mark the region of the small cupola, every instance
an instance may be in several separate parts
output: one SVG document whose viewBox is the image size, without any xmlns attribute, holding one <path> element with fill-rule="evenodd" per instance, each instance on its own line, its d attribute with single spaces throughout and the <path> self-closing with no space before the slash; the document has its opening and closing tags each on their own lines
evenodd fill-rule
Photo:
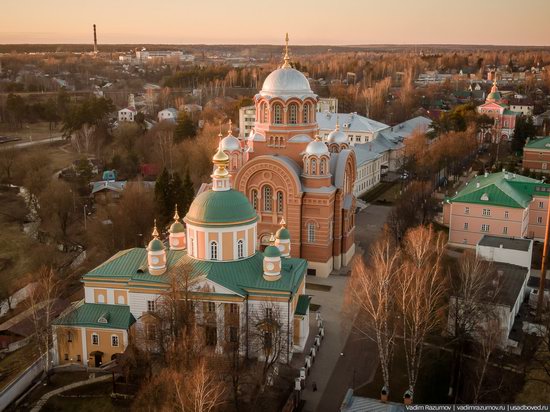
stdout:
<svg viewBox="0 0 550 412">
<path fill-rule="evenodd" d="M 347 136 L 344 132 L 340 130 L 339 118 L 337 115 L 336 125 L 334 130 L 329 134 L 327 139 L 327 143 L 329 147 L 329 151 L 332 153 L 339 153 L 341 150 L 349 148 L 348 140 Z"/>
<path fill-rule="evenodd" d="M 270 245 L 266 247 L 264 251 L 263 268 L 264 273 L 263 274 L 264 279 L 268 281 L 275 281 L 281 278 L 281 253 L 279 249 L 275 244 L 275 238 L 272 233 L 270 240 Z"/>
<path fill-rule="evenodd" d="M 174 221 L 170 227 L 169 232 L 169 242 L 171 250 L 181 250 L 185 249 L 186 245 L 186 238 L 185 229 L 184 225 L 180 221 L 180 219 L 177 208 L 177 203 L 175 207 Z"/>
<path fill-rule="evenodd" d="M 289 231 L 286 227 L 286 222 L 284 218 L 282 218 L 280 223 L 281 225 L 275 236 L 276 240 L 275 239 L 275 244 L 278 248 L 280 252 L 282 257 L 290 257 L 290 246 L 291 248 L 290 239 L 290 235 Z"/>
<path fill-rule="evenodd" d="M 212 191 L 227 191 L 231 189 L 230 179 L 230 175 L 228 170 L 229 158 L 227 154 L 221 149 L 221 144 L 220 144 L 216 153 L 213 157 L 213 163 L 215 168 L 213 174 L 211 175 L 212 179 Z"/>
<path fill-rule="evenodd" d="M 159 234 L 156 225 L 156 220 L 155 218 L 154 229 L 152 234 L 153 238 L 149 243 L 147 247 L 148 265 L 149 272 L 153 275 L 159 275 L 163 274 L 166 270 L 166 251 L 165 247 L 163 243 L 159 238 Z"/>
</svg>

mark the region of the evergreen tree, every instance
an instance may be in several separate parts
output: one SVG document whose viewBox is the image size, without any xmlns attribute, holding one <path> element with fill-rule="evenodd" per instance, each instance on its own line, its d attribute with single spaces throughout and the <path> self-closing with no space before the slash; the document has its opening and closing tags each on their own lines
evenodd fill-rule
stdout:
<svg viewBox="0 0 550 412">
<path fill-rule="evenodd" d="M 536 134 L 536 128 L 533 123 L 532 117 L 519 116 L 516 121 L 514 133 L 512 141 L 512 150 L 517 151 L 522 150 L 526 142 L 526 139 L 534 137 Z"/>
<path fill-rule="evenodd" d="M 176 127 L 174 134 L 174 138 L 175 142 L 179 142 L 183 140 L 192 138 L 196 137 L 197 131 L 194 123 L 190 117 L 185 114 L 183 114 L 180 118 Z"/>
<path fill-rule="evenodd" d="M 187 213 L 188 210 L 194 198 L 194 194 L 195 194 L 194 190 L 193 183 L 190 177 L 189 168 L 188 170 L 187 168 L 186 173 L 184 178 L 183 187 L 185 198 L 185 203 L 181 205 L 181 210 L 183 214 Z"/>
<path fill-rule="evenodd" d="M 163 227 L 167 222 L 173 212 L 173 204 L 171 204 L 171 178 L 168 171 L 165 167 L 162 172 L 158 177 L 156 181 L 155 188 L 155 197 L 156 211 L 160 222 Z"/>
<path fill-rule="evenodd" d="M 177 173 L 173 173 L 170 184 L 171 197 L 170 201 L 172 212 L 173 213 L 176 203 L 178 206 L 178 210 L 184 214 L 185 212 L 183 208 L 186 203 L 185 194 L 182 180 L 179 174 Z"/>
</svg>

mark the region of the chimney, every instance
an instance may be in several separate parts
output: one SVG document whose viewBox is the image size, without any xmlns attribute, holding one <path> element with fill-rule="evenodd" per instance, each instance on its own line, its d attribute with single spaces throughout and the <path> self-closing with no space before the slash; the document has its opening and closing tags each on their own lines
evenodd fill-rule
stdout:
<svg viewBox="0 0 550 412">
<path fill-rule="evenodd" d="M 476 188 L 479 188 L 480 187 L 480 183 L 478 181 L 476 184 Z"/>
<path fill-rule="evenodd" d="M 403 397 L 403 403 L 406 405 L 412 405 L 413 401 L 413 394 L 411 390 L 410 389 L 406 391 Z"/>
<path fill-rule="evenodd" d="M 487 178 L 489 174 L 487 173 L 489 172 L 485 171 L 484 176 L 485 177 Z"/>
<path fill-rule="evenodd" d="M 94 54 L 96 54 L 98 53 L 97 42 L 96 25 L 97 24 L 93 24 L 94 40 Z"/>
<path fill-rule="evenodd" d="M 381 402 L 388 402 L 389 392 L 387 387 L 385 386 L 383 386 L 382 390 L 381 388 L 380 398 Z"/>
</svg>

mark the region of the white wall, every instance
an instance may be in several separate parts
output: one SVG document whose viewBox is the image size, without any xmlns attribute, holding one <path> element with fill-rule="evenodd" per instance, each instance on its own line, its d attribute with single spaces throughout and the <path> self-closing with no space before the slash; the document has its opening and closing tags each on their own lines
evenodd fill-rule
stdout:
<svg viewBox="0 0 550 412">
<path fill-rule="evenodd" d="M 512 249 L 477 245 L 476 250 L 477 255 L 482 258 L 489 261 L 499 262 L 511 264 L 527 268 L 530 272 L 531 264 L 533 242 L 531 241 L 528 251 L 520 251 Z"/>
<path fill-rule="evenodd" d="M 129 300 L 130 311 L 136 319 L 139 319 L 144 313 L 148 311 L 147 302 L 148 300 L 156 301 L 158 306 L 158 298 L 161 296 L 157 294 L 135 293 L 130 292 L 129 294 L 128 292 Z"/>
</svg>

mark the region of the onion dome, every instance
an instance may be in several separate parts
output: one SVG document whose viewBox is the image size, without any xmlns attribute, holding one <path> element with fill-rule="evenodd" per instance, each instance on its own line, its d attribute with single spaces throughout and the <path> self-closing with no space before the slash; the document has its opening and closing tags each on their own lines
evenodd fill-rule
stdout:
<svg viewBox="0 0 550 412">
<path fill-rule="evenodd" d="M 264 251 L 264 256 L 274 258 L 280 257 L 281 255 L 279 248 L 273 245 L 270 245 L 269 247 L 268 245 Z"/>
<path fill-rule="evenodd" d="M 230 152 L 240 150 L 241 148 L 240 142 L 238 138 L 232 135 L 232 122 L 233 121 L 229 120 L 229 126 L 228 135 L 222 139 L 221 138 L 220 144 L 221 150 L 225 152 L 225 151 L 229 151 Z"/>
<path fill-rule="evenodd" d="M 243 224 L 255 222 L 257 218 L 256 212 L 246 197 L 241 192 L 232 189 L 225 191 L 217 191 L 211 190 L 203 192 L 194 199 L 184 220 L 189 223 L 197 225 L 215 225 L 237 223 Z"/>
<path fill-rule="evenodd" d="M 307 146 L 305 151 L 307 155 L 312 155 L 316 156 L 329 155 L 329 151 L 327 145 L 323 142 L 320 139 L 318 135 L 317 134 L 314 141 L 310 142 Z"/>
<path fill-rule="evenodd" d="M 502 98 L 502 96 L 499 90 L 498 91 L 496 76 L 491 89 L 491 91 L 487 97 L 488 102 L 489 101 L 493 101 L 497 102 L 501 100 Z"/>
<path fill-rule="evenodd" d="M 156 220 L 155 218 L 154 229 L 152 234 L 153 238 L 149 243 L 147 247 L 147 250 L 151 252 L 156 252 L 165 250 L 165 249 L 163 242 L 159 239 L 159 234 L 156 225 Z"/>
<path fill-rule="evenodd" d="M 176 203 L 175 209 L 175 213 L 173 219 L 174 219 L 174 223 L 170 226 L 169 232 L 172 234 L 179 233 L 183 233 L 185 230 L 184 225 L 180 222 L 179 218 L 180 219 L 177 208 L 177 204 Z"/>
<path fill-rule="evenodd" d="M 284 217 L 281 221 L 281 228 L 279 228 L 275 235 L 276 239 L 281 240 L 290 240 L 290 234 L 287 228 L 286 227 L 286 223 L 284 219 Z"/>
<path fill-rule="evenodd" d="M 263 84 L 260 95 L 265 96 L 295 96 L 314 95 L 307 78 L 299 71 L 291 67 L 288 49 L 288 32 L 285 41 L 286 41 L 284 62 L 282 66 L 268 75 Z"/>
<path fill-rule="evenodd" d="M 346 135 L 343 131 L 340 130 L 339 121 L 337 117 L 336 127 L 333 131 L 329 133 L 328 138 L 328 143 L 331 144 L 348 144 L 348 139 Z"/>
</svg>

